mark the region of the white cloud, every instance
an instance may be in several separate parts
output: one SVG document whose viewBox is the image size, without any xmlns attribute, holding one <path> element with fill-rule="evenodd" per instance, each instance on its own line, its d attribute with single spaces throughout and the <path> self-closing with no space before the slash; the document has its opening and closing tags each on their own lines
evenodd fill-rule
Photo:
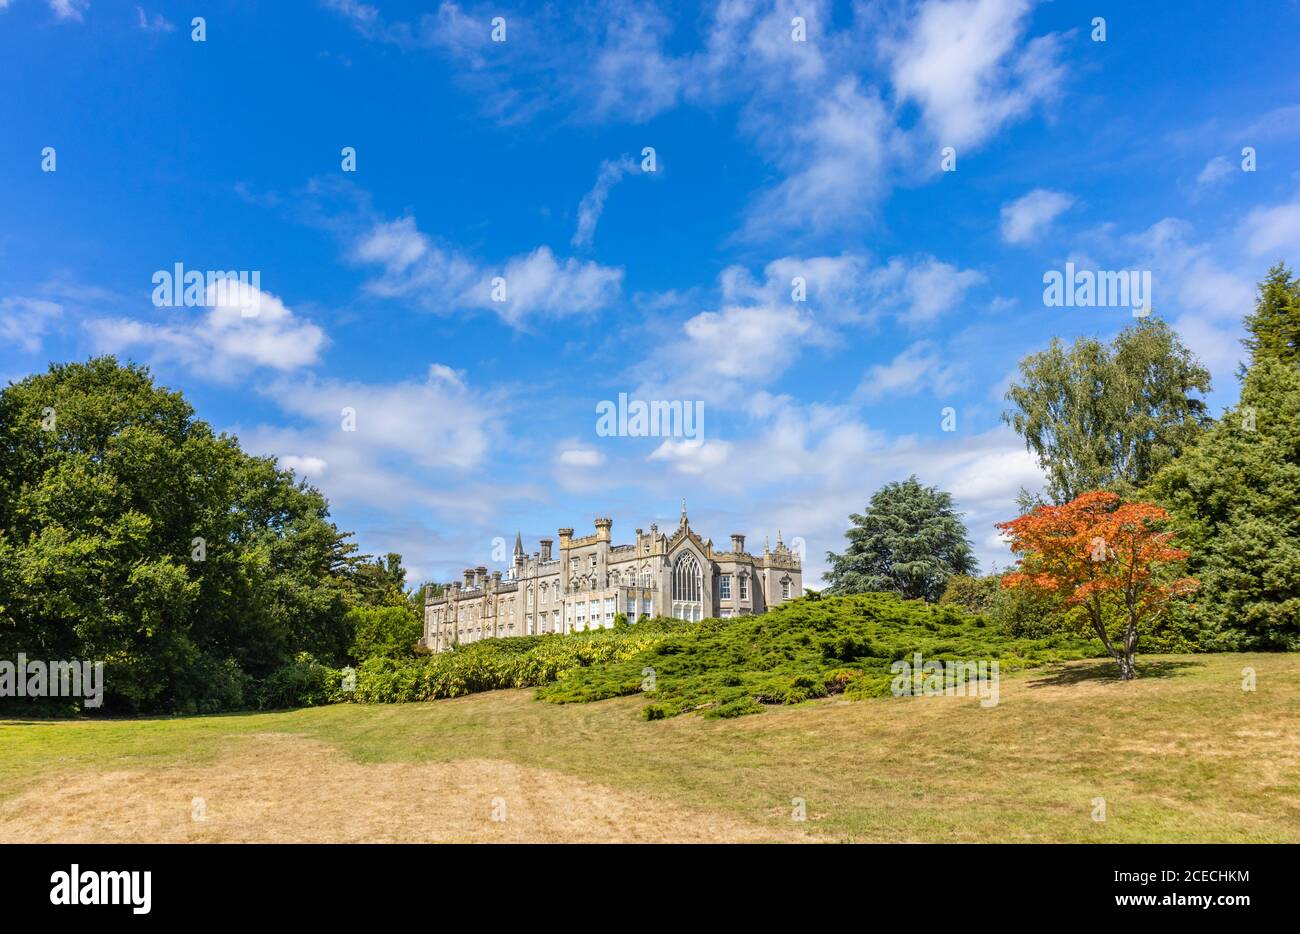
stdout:
<svg viewBox="0 0 1300 934">
<path fill-rule="evenodd" d="M 813 320 L 796 305 L 725 306 L 722 310 L 701 312 L 683 322 L 681 335 L 658 347 L 638 369 L 644 383 L 637 393 L 640 398 L 672 397 L 703 400 L 708 405 L 729 402 L 748 387 L 764 385 L 782 374 L 794 361 L 802 344 L 813 338 Z"/>
<path fill-rule="evenodd" d="M 1120 268 L 1151 268 L 1152 274 L 1153 307 L 1168 317 L 1184 342 L 1210 369 L 1217 385 L 1230 378 L 1243 354 L 1239 341 L 1242 333 L 1242 317 L 1254 306 L 1254 278 L 1264 271 L 1254 269 L 1254 262 L 1233 260 L 1231 249 L 1197 240 L 1191 224 L 1173 217 L 1162 219 L 1143 232 L 1123 238 Z"/>
<path fill-rule="evenodd" d="M 458 373 L 441 364 L 432 364 L 422 382 L 411 381 L 389 384 L 370 384 L 308 377 L 290 382 L 279 381 L 267 390 L 278 406 L 287 413 L 300 416 L 342 441 L 409 456 L 415 464 L 426 467 L 467 469 L 480 465 L 489 447 L 485 407 L 468 388 Z M 344 409 L 355 412 L 355 430 L 344 430 Z"/>
<path fill-rule="evenodd" d="M 600 166 L 594 186 L 582 199 L 579 205 L 577 229 L 572 239 L 572 246 L 581 247 L 590 245 L 593 239 L 596 226 L 603 211 L 605 201 L 610 191 L 624 176 L 635 173 L 639 169 L 639 164 L 626 155 L 617 160 L 605 160 Z"/>
<path fill-rule="evenodd" d="M 770 135 L 775 142 L 777 163 L 789 173 L 781 183 L 760 195 L 748 211 L 742 235 L 753 240 L 794 232 L 816 233 L 866 222 L 888 187 L 892 159 L 898 148 L 893 120 L 876 92 L 862 88 L 855 78 L 845 78 L 827 92 L 816 96 L 815 110 L 809 115 L 781 113 L 759 123 L 755 132 Z"/>
<path fill-rule="evenodd" d="M 723 300 L 732 303 L 749 302 L 776 305 L 793 301 L 796 276 L 804 281 L 807 306 L 824 319 L 837 323 L 871 323 L 888 313 L 911 325 L 925 324 L 961 304 L 970 289 L 986 280 L 983 274 L 975 270 L 963 270 L 924 254 L 909 261 L 896 256 L 883 265 L 876 265 L 863 254 L 845 254 L 833 257 L 783 257 L 766 264 L 762 281 L 758 281 L 742 266 L 730 266 L 719 276 Z"/>
<path fill-rule="evenodd" d="M 1028 0 L 928 0 L 919 6 L 906 35 L 900 40 L 883 43 L 891 62 L 891 77 L 899 98 L 920 105 L 923 121 L 938 144 L 962 149 L 983 143 L 1008 122 L 1026 115 L 1033 106 L 1055 95 L 1065 72 L 1059 62 L 1060 38 L 1056 33 L 1038 37 L 1018 48 L 1031 4 Z"/>
<path fill-rule="evenodd" d="M 281 466 L 291 470 L 301 476 L 312 479 L 318 478 L 324 474 L 328 466 L 327 462 L 320 457 L 292 455 L 281 455 L 278 459 Z"/>
<path fill-rule="evenodd" d="M 89 0 L 48 0 L 49 8 L 58 20 L 82 22 L 83 18 L 83 13 L 89 6 Z"/>
<path fill-rule="evenodd" d="M 138 27 L 142 30 L 149 32 L 170 32 L 174 30 L 175 26 L 161 14 L 156 14 L 151 18 L 142 7 L 136 6 L 138 21 Z"/>
<path fill-rule="evenodd" d="M 1039 188 L 1011 202 L 1005 203 L 1001 209 L 1001 231 L 1004 241 L 1014 244 L 1022 244 L 1034 241 L 1043 235 L 1052 222 L 1069 208 L 1075 202 L 1073 197 L 1065 193 Z"/>
<path fill-rule="evenodd" d="M 720 468 L 727 462 L 731 449 L 731 443 L 723 441 L 678 440 L 669 439 L 664 441 L 647 457 L 650 461 L 667 463 L 677 472 L 689 475 L 700 475 Z"/>
<path fill-rule="evenodd" d="M 47 300 L 13 296 L 0 299 L 0 342 L 16 346 L 26 353 L 34 353 L 40 350 L 44 336 L 53 322 L 62 317 L 63 309 L 60 304 Z"/>
<path fill-rule="evenodd" d="M 541 246 L 526 256 L 513 257 L 507 262 L 500 276 L 505 279 L 508 298 L 502 303 L 484 301 L 480 307 L 493 307 L 507 323 L 517 327 L 534 315 L 553 318 L 590 313 L 610 306 L 620 292 L 623 273 L 621 268 L 612 268 L 568 258 L 559 263 L 548 247 Z M 491 282 L 489 277 L 482 282 L 481 293 L 486 297 L 490 295 Z"/>
<path fill-rule="evenodd" d="M 926 340 L 912 344 L 888 363 L 875 365 L 869 369 L 858 389 L 857 396 L 872 401 L 901 398 L 914 395 L 924 390 L 935 396 L 943 396 L 954 391 L 960 383 L 962 364 L 956 360 L 946 361 L 943 353 L 934 342 Z"/>
<path fill-rule="evenodd" d="M 133 347 L 144 347 L 157 359 L 174 361 L 215 378 L 231 379 L 253 366 L 283 371 L 295 370 L 316 362 L 328 339 L 317 325 L 296 316 L 278 297 L 248 285 L 222 290 L 213 285 L 207 292 L 208 308 L 168 309 L 171 324 L 155 324 L 127 318 L 91 319 L 86 325 L 94 344 L 100 352 L 118 353 Z M 257 314 L 245 317 L 242 311 L 256 307 Z"/>
<path fill-rule="evenodd" d="M 430 365 L 423 378 L 377 383 L 312 377 L 276 380 L 257 387 L 284 415 L 271 424 L 229 427 L 247 451 L 278 457 L 281 465 L 293 469 L 322 490 L 335 510 L 357 510 L 371 522 L 378 514 L 403 523 L 423 522 L 432 512 L 446 522 L 480 527 L 491 519 L 504 499 L 535 499 L 541 494 L 534 486 L 491 477 L 484 470 L 502 436 L 500 421 L 503 400 L 499 395 L 481 393 L 469 385 L 462 375 L 441 364 Z M 429 561 L 428 543 L 418 553 Z"/>
<path fill-rule="evenodd" d="M 606 459 L 600 451 L 590 448 L 574 447 L 564 449 L 559 453 L 558 462 L 564 466 L 587 468 L 598 467 L 604 464 Z"/>
<path fill-rule="evenodd" d="M 1199 173 L 1197 179 L 1197 186 L 1206 187 L 1219 183 L 1234 173 L 1234 167 L 1232 161 L 1223 156 L 1215 156 L 1209 160 Z"/>
<path fill-rule="evenodd" d="M 1274 258 L 1293 257 L 1300 253 L 1300 200 L 1267 208 L 1258 208 L 1250 212 L 1241 226 L 1241 233 L 1245 236 L 1247 249 L 1254 255 L 1269 255 Z"/>
<path fill-rule="evenodd" d="M 664 45 L 673 23 L 650 5 L 616 4 L 605 5 L 598 17 L 604 26 L 604 41 L 599 44 L 590 65 L 577 85 L 581 93 L 593 96 L 590 116 L 599 119 L 614 117 L 622 121 L 643 122 L 676 104 L 685 80 L 684 64 L 665 53 Z"/>
<path fill-rule="evenodd" d="M 351 255 L 356 262 L 383 266 L 383 274 L 365 284 L 368 291 L 387 298 L 414 298 L 424 307 L 444 314 L 466 309 L 491 310 L 513 327 L 524 328 L 533 317 L 554 318 L 591 313 L 610 306 L 621 291 L 623 270 L 569 257 L 559 261 L 547 246 L 541 246 L 530 253 L 509 258 L 502 267 L 494 267 L 457 252 L 440 247 L 417 228 L 413 217 L 374 224 L 354 245 Z M 505 301 L 494 301 L 494 278 L 504 278 Z"/>
<path fill-rule="evenodd" d="M 985 281 L 985 276 L 976 270 L 962 270 L 934 259 L 927 259 L 907 271 L 904 291 L 907 297 L 907 306 L 903 316 L 906 323 L 913 326 L 928 324 L 945 313 L 953 310 L 963 302 L 967 291 Z"/>
</svg>

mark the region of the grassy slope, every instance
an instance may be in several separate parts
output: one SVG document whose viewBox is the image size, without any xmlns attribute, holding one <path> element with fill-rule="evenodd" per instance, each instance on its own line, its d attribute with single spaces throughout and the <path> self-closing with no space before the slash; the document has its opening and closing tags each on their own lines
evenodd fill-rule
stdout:
<svg viewBox="0 0 1300 934">
<path fill-rule="evenodd" d="M 985 710 L 970 698 L 880 698 L 854 702 L 832 699 L 770 709 L 764 716 L 709 720 L 691 717 L 643 723 L 638 698 L 560 705 L 534 702 L 531 691 L 501 691 L 427 704 L 368 706 L 350 704 L 280 713 L 170 719 L 0 724 L 0 800 L 65 775 L 209 761 L 228 748 L 230 736 L 274 732 L 304 735 L 337 746 L 359 763 L 448 761 L 475 756 L 549 768 L 657 797 L 666 806 L 688 807 L 788 827 L 791 797 L 807 799 L 810 831 L 834 840 L 1300 841 L 1300 655 L 1178 655 L 1146 660 L 1142 679 L 1127 685 L 1112 680 L 1108 663 L 1087 660 L 1049 671 L 1022 671 L 1003 679 L 1000 706 Z M 1259 672 L 1257 692 L 1240 691 L 1241 669 L 1249 664 Z M 1108 800 L 1107 822 L 1091 821 L 1092 798 Z"/>
</svg>

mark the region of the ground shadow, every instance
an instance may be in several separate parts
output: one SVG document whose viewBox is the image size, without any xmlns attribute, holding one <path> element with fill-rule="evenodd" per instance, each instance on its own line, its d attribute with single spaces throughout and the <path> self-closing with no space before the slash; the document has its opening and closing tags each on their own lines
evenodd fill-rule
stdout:
<svg viewBox="0 0 1300 934">
<path fill-rule="evenodd" d="M 1120 680 L 1117 664 L 1112 660 L 1107 659 L 1067 665 L 1058 664 L 1051 667 L 1040 677 L 1034 678 L 1027 683 L 1029 687 L 1065 686 L 1087 682 L 1116 682 Z M 1182 669 L 1203 667 L 1202 663 L 1191 661 L 1177 661 L 1163 660 L 1143 661 L 1139 658 L 1136 664 L 1137 680 L 1158 679 L 1177 676 Z"/>
</svg>

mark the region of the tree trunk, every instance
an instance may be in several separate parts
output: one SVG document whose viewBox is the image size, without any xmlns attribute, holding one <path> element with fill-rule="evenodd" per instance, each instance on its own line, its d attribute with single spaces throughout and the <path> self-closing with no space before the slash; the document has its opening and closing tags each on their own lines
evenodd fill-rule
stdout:
<svg viewBox="0 0 1300 934">
<path fill-rule="evenodd" d="M 1124 647 L 1125 660 L 1122 669 L 1122 680 L 1132 680 L 1136 677 L 1135 660 L 1137 644 L 1137 628 L 1135 622 L 1131 618 L 1125 634 Z"/>
</svg>

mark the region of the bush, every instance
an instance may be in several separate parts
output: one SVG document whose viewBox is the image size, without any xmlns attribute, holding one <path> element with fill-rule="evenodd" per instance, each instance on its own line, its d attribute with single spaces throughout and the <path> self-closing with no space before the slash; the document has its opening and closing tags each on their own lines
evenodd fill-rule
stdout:
<svg viewBox="0 0 1300 934">
<path fill-rule="evenodd" d="M 581 702 L 641 693 L 641 671 L 648 667 L 656 673 L 656 689 L 642 715 L 652 720 L 695 711 L 706 717 L 733 717 L 761 711 L 764 704 L 794 704 L 839 693 L 851 698 L 888 696 L 891 682 L 890 663 L 919 651 L 927 661 L 997 659 L 1003 672 L 1052 661 L 1103 655 L 1100 644 L 1079 635 L 1057 633 L 1035 639 L 1003 632 L 954 604 L 934 605 L 882 593 L 797 599 L 759 616 L 707 620 L 680 628 L 624 660 L 574 668 L 538 690 L 538 698 L 557 703 Z"/>
<path fill-rule="evenodd" d="M 206 714 L 245 709 L 248 705 L 253 689 L 253 679 L 245 673 L 234 659 L 215 659 L 205 655 L 200 655 L 179 674 L 176 686 L 177 712 Z"/>
<path fill-rule="evenodd" d="M 962 574 L 953 576 L 948 582 L 939 601 L 940 605 L 955 605 L 974 613 L 987 613 L 1000 588 L 1000 575 L 990 575 L 983 577 L 974 577 Z"/>
<path fill-rule="evenodd" d="M 624 660 L 667 638 L 673 632 L 694 624 L 660 618 L 620 627 L 574 633 L 489 639 L 467 644 L 444 653 L 400 659 L 375 656 L 362 663 L 357 672 L 357 688 L 352 699 L 361 702 L 404 702 L 432 700 L 503 688 L 535 687 L 553 682 L 575 670 Z M 631 686 L 624 685 L 606 696 L 614 696 L 639 690 L 641 676 L 638 670 Z"/>
<path fill-rule="evenodd" d="M 258 685 L 258 707 L 262 709 L 280 709 L 330 704 L 346 699 L 343 689 L 343 672 L 319 663 L 310 653 L 298 653 L 293 662 L 276 670 Z"/>
<path fill-rule="evenodd" d="M 408 604 L 358 607 L 349 611 L 346 620 L 355 633 L 351 653 L 359 664 L 376 657 L 391 658 L 412 658 L 417 654 L 416 647 L 422 635 L 423 625 L 416 611 Z"/>
</svg>

